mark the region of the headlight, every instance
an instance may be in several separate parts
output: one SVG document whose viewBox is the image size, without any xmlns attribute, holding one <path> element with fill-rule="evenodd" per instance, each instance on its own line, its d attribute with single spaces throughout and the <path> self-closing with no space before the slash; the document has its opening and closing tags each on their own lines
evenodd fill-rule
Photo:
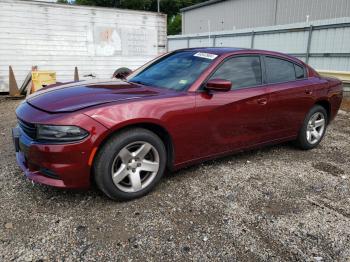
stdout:
<svg viewBox="0 0 350 262">
<path fill-rule="evenodd" d="M 48 125 L 37 125 L 37 134 L 36 138 L 39 140 L 45 140 L 62 142 L 67 141 L 75 141 L 80 140 L 88 136 L 89 133 L 85 130 L 79 127 L 75 126 L 70 126 Z"/>
</svg>

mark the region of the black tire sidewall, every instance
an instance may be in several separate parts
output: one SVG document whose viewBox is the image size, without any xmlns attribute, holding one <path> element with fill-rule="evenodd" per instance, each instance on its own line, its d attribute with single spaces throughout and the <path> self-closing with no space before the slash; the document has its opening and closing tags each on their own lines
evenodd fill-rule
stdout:
<svg viewBox="0 0 350 262">
<path fill-rule="evenodd" d="M 319 105 L 315 105 L 307 114 L 304 120 L 303 126 L 302 127 L 299 132 L 297 140 L 298 144 L 302 149 L 307 150 L 317 147 L 322 140 L 326 132 L 327 127 L 328 123 L 328 116 L 327 112 L 324 107 L 323 107 Z M 323 114 L 325 118 L 326 123 L 325 124 L 325 128 L 323 133 L 321 137 L 317 143 L 313 144 L 309 143 L 307 140 L 306 132 L 307 130 L 308 123 L 312 115 L 313 115 L 318 112 L 319 112 Z"/>
<path fill-rule="evenodd" d="M 138 128 L 127 130 L 113 136 L 102 146 L 97 155 L 94 164 L 94 174 L 97 186 L 110 198 L 116 200 L 129 200 L 141 197 L 149 193 L 162 177 L 166 166 L 166 150 L 164 145 L 160 138 L 157 135 L 150 131 L 145 129 Z M 112 179 L 111 172 L 113 161 L 121 149 L 131 143 L 135 142 L 138 141 L 144 141 L 150 143 L 158 151 L 160 163 L 158 171 L 153 181 L 145 188 L 137 192 L 125 192 L 116 187 Z"/>
</svg>

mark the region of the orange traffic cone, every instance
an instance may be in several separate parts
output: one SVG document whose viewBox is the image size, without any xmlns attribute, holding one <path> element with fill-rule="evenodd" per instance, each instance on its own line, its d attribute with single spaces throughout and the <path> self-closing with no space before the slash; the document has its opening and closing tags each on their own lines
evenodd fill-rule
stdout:
<svg viewBox="0 0 350 262">
<path fill-rule="evenodd" d="M 13 70 L 11 66 L 9 66 L 9 93 L 11 97 L 16 97 L 20 96 L 20 92 L 18 88 L 18 87 L 14 74 Z"/>
<path fill-rule="evenodd" d="M 74 81 L 77 82 L 79 81 L 79 78 L 78 69 L 79 68 L 75 67 L 74 74 Z"/>
</svg>

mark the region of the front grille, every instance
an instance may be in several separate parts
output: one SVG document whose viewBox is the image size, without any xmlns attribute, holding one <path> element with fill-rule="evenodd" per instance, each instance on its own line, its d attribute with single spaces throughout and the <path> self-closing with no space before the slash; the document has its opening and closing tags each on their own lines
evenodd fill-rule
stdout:
<svg viewBox="0 0 350 262">
<path fill-rule="evenodd" d="M 18 119 L 18 122 L 20 127 L 26 135 L 33 139 L 37 138 L 36 137 L 36 125 L 31 123 L 26 122 L 20 119 Z"/>
</svg>

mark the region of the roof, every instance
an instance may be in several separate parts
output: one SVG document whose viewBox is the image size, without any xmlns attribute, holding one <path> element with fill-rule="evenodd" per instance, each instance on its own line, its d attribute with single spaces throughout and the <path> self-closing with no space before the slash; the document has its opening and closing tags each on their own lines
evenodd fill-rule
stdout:
<svg viewBox="0 0 350 262">
<path fill-rule="evenodd" d="M 195 48 L 189 48 L 179 49 L 175 51 L 186 51 L 203 52 L 207 52 L 213 54 L 219 55 L 227 53 L 230 53 L 243 50 L 247 50 L 244 48 L 224 47 L 197 47 Z"/>
<path fill-rule="evenodd" d="M 187 7 L 180 9 L 181 12 L 188 11 L 194 9 L 200 8 L 201 7 L 210 5 L 225 1 L 227 0 L 210 0 L 202 3 L 197 4 Z"/>
<path fill-rule="evenodd" d="M 187 48 L 174 50 L 173 52 L 183 51 L 187 51 L 200 52 L 214 54 L 219 56 L 227 54 L 233 54 L 237 52 L 239 53 L 250 54 L 267 55 L 271 55 L 288 59 L 298 63 L 302 63 L 300 60 L 293 56 L 283 53 L 274 51 L 255 49 L 246 48 L 224 47 L 197 47 L 193 48 Z M 240 52 L 240 51 L 244 51 L 245 52 Z"/>
</svg>

